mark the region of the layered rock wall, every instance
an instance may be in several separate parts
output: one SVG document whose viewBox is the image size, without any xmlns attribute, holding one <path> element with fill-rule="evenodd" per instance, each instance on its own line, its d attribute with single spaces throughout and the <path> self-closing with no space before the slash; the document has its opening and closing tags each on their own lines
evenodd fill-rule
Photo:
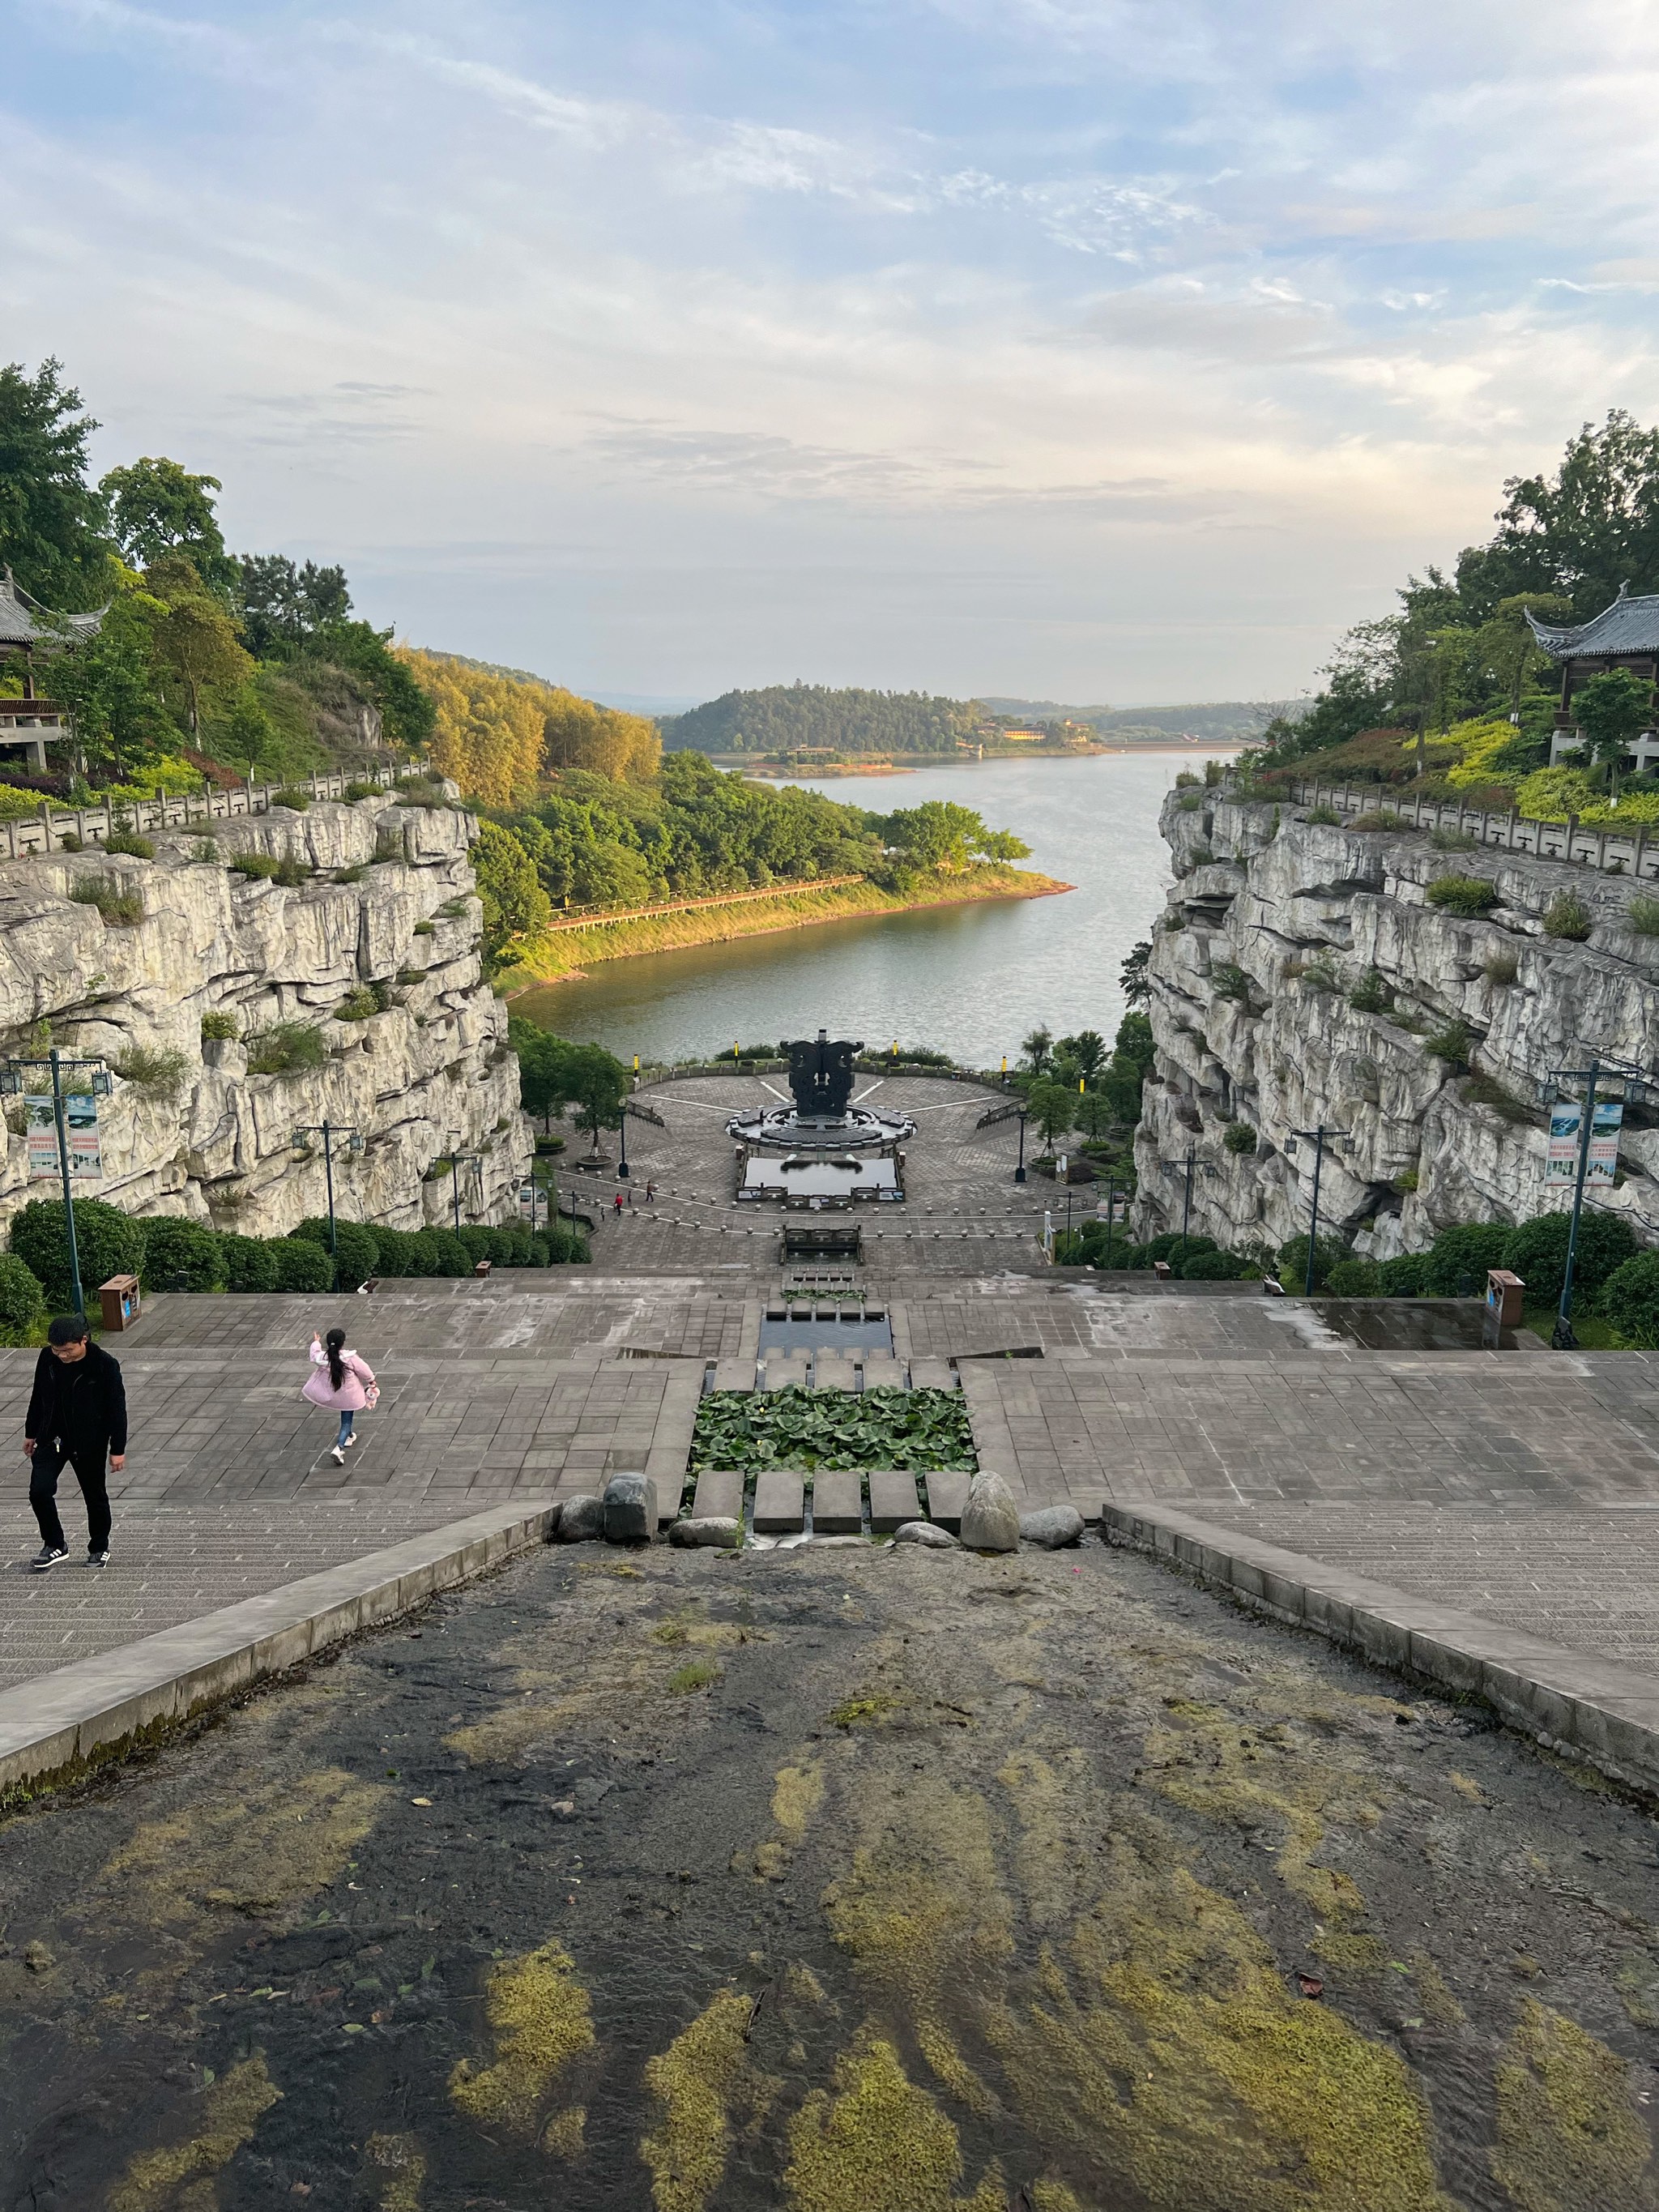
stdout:
<svg viewBox="0 0 1659 2212">
<path fill-rule="evenodd" d="M 1139 1233 L 1179 1225 L 1186 1175 L 1165 1164 L 1195 1152 L 1192 1224 L 1231 1249 L 1281 1242 L 1307 1228 L 1313 1146 L 1289 1141 L 1320 1124 L 1349 1132 L 1348 1150 L 1325 1154 L 1320 1216 L 1373 1257 L 1419 1249 L 1457 1220 L 1522 1220 L 1564 1201 L 1559 1184 L 1547 1188 L 1540 1082 L 1595 1054 L 1649 1067 L 1659 1040 L 1659 938 L 1638 933 L 1629 916 L 1635 884 L 1584 867 L 1494 852 L 1434 850 L 1425 835 L 1366 833 L 1312 823 L 1292 809 L 1238 802 L 1208 791 L 1172 793 L 1161 817 L 1176 878 L 1153 939 L 1150 1009 L 1158 1054 L 1137 1143 Z M 1659 1243 L 1659 1127 L 1650 1112 L 1627 1110 L 1619 1185 L 1597 1201 L 1626 1214 L 1642 1241 Z M 1481 920 L 1462 920 L 1426 900 L 1430 884 L 1449 875 L 1483 876 L 1495 884 L 1500 902 Z M 1545 913 L 1565 893 L 1589 910 L 1590 936 L 1579 943 L 1548 934 Z M 1466 1075 L 1430 1048 L 1462 1024 L 1471 1042 Z"/>
<path fill-rule="evenodd" d="M 326 1204 L 321 1150 L 295 1151 L 295 1130 L 325 1121 L 362 1133 L 362 1158 L 336 1157 L 336 1200 L 343 1217 L 408 1228 L 449 1218 L 450 1181 L 422 1182 L 433 1159 L 457 1149 L 482 1155 L 467 1218 L 499 1221 L 510 1212 L 532 1150 L 502 1008 L 481 978 L 481 913 L 467 852 L 471 819 L 458 808 L 392 805 L 378 799 L 216 823 L 211 841 L 198 834 L 156 836 L 154 860 L 91 852 L 0 864 L 0 1055 L 38 1054 L 47 1045 L 132 1071 L 100 1105 L 103 1180 L 77 1187 L 138 1214 L 182 1213 L 252 1235 L 279 1235 Z M 291 1023 L 318 1032 L 322 1064 L 288 1073 L 249 1073 L 262 1034 Z M 29 1184 L 21 1107 L 12 1102 L 0 1179 L 0 1223 L 51 1184 Z M 227 861 L 248 851 L 299 860 L 316 873 L 293 888 L 233 872 Z M 137 895 L 143 918 L 127 924 L 71 896 L 97 887 Z M 349 992 L 376 987 L 386 1008 L 358 1021 L 338 1018 Z M 237 1040 L 204 1041 L 203 1018 L 230 1016 Z"/>
</svg>

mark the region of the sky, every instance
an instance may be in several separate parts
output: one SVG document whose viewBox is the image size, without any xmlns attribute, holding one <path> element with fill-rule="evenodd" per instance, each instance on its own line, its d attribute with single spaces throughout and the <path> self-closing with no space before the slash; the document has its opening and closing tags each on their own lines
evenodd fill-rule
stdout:
<svg viewBox="0 0 1659 2212">
<path fill-rule="evenodd" d="M 157 453 L 219 477 L 231 545 L 345 563 L 360 611 L 420 644 L 531 668 L 599 697 L 689 700 L 789 679 L 1124 705 L 1300 694 L 1347 624 L 1388 611 L 1406 574 L 1489 534 L 1505 476 L 1550 467 L 1578 424 L 1616 405 L 1658 417 L 1659 12 L 1645 2 L 1251 0 L 675 0 L 131 5 L 125 0 L 0 0 L 0 140 L 6 147 L 0 279 L 5 357 L 58 356 L 98 420 L 97 467 Z"/>
</svg>

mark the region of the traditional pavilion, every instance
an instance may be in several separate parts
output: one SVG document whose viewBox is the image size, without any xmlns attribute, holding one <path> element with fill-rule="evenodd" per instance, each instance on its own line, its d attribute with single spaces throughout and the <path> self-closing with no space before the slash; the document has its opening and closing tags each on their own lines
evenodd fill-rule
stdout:
<svg viewBox="0 0 1659 2212">
<path fill-rule="evenodd" d="M 0 663 L 21 654 L 22 667 L 22 697 L 0 696 L 0 760 L 14 759 L 20 748 L 27 765 L 44 773 L 47 768 L 46 744 L 71 736 L 71 721 L 61 706 L 36 692 L 34 659 L 63 650 L 66 645 L 96 634 L 102 619 L 101 613 L 57 616 L 42 607 L 16 585 L 9 567 L 0 571 Z"/>
<path fill-rule="evenodd" d="M 1613 604 L 1589 622 L 1575 627 L 1542 623 L 1528 613 L 1527 618 L 1537 643 L 1560 665 L 1561 684 L 1550 754 L 1551 765 L 1578 750 L 1583 744 L 1571 708 L 1572 696 L 1601 672 L 1622 668 L 1650 684 L 1659 677 L 1659 595 L 1631 596 L 1626 584 Z M 1659 763 L 1659 733 L 1650 728 L 1637 739 L 1632 750 L 1638 773 Z"/>
</svg>

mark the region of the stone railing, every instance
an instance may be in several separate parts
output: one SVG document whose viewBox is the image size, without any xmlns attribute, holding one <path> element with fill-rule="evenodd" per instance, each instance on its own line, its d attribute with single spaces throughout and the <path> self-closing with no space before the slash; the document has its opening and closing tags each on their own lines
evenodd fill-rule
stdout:
<svg viewBox="0 0 1659 2212">
<path fill-rule="evenodd" d="M 398 771 L 388 767 L 370 770 L 294 777 L 279 785 L 242 784 L 228 788 L 211 787 L 200 793 L 107 802 L 85 809 L 68 808 L 48 799 L 37 814 L 0 823 L 0 860 L 38 856 L 65 849 L 64 838 L 73 836 L 85 849 L 105 844 L 112 831 L 143 836 L 266 812 L 284 791 L 305 791 L 312 799 L 338 799 L 350 783 L 372 783 L 385 790 L 394 786 Z"/>
<path fill-rule="evenodd" d="M 1562 823 L 1522 816 L 1517 808 L 1501 812 L 1471 808 L 1454 800 L 1426 800 L 1412 796 L 1408 787 L 1320 782 L 1316 780 L 1290 784 L 1285 793 L 1292 804 L 1315 808 L 1323 805 L 1343 816 L 1385 811 L 1397 816 L 1402 827 L 1423 830 L 1445 829 L 1472 836 L 1479 848 L 1593 867 L 1606 872 L 1659 880 L 1659 823 L 1633 823 L 1629 830 L 1582 827 L 1575 815 Z M 1235 796 L 1230 787 L 1219 787 L 1223 796 Z"/>
</svg>

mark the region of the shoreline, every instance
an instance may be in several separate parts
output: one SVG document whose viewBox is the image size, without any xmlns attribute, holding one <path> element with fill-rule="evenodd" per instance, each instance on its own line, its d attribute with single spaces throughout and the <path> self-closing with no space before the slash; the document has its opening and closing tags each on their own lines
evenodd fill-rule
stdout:
<svg viewBox="0 0 1659 2212">
<path fill-rule="evenodd" d="M 1114 744 L 1107 740 L 1085 747 L 1033 747 L 1016 751 L 988 752 L 983 758 L 960 755 L 917 755 L 906 763 L 880 759 L 869 763 L 845 763 L 797 769 L 762 762 L 741 762 L 737 756 L 720 756 L 719 763 L 753 780 L 767 781 L 808 781 L 907 775 L 947 767 L 976 768 L 1017 761 L 1071 761 L 1172 754 L 1188 758 L 1231 757 L 1245 748 L 1249 740 L 1169 740 Z"/>
<path fill-rule="evenodd" d="M 726 906 L 684 908 L 665 915 L 563 927 L 502 971 L 495 981 L 497 995 L 509 1001 L 562 981 L 580 980 L 592 967 L 605 962 L 813 927 L 847 919 L 1068 893 L 1077 886 L 1033 871 L 988 865 L 969 878 L 939 884 L 938 896 L 884 893 L 866 878 L 826 891 L 789 892 Z"/>
</svg>

